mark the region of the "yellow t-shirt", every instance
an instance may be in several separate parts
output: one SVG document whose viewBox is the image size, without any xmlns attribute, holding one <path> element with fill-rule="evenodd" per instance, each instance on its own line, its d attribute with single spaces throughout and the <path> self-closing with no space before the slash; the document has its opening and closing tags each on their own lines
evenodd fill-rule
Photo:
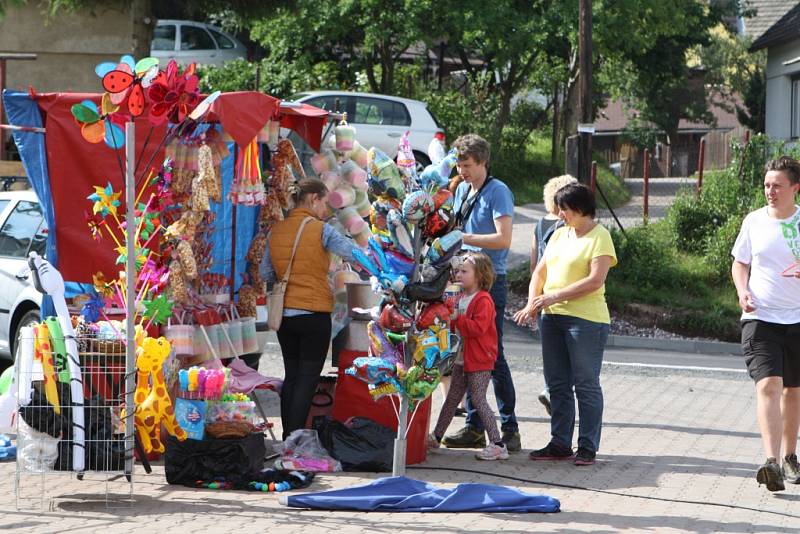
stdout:
<svg viewBox="0 0 800 534">
<path fill-rule="evenodd" d="M 612 256 L 612 267 L 618 263 L 613 242 L 608 230 L 598 223 L 594 228 L 580 238 L 576 237 L 574 230 L 568 227 L 559 228 L 550 238 L 545 253 L 547 273 L 543 291 L 549 293 L 559 290 L 590 275 L 590 265 L 593 258 L 604 256 Z M 545 309 L 543 313 L 566 315 L 572 316 L 595 322 L 610 324 L 610 317 L 605 299 L 605 285 L 594 291 L 577 299 L 559 302 Z"/>
</svg>

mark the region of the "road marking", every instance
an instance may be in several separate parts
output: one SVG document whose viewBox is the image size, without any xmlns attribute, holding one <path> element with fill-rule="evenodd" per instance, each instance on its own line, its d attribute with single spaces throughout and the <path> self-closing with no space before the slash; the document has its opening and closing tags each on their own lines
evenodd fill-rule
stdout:
<svg viewBox="0 0 800 534">
<path fill-rule="evenodd" d="M 632 367 L 651 368 L 666 369 L 681 370 L 704 371 L 733 372 L 731 373 L 745 373 L 748 371 L 744 369 L 713 367 L 691 366 L 672 365 L 660 364 L 650 364 L 630 362 L 622 362 L 604 361 L 602 365 L 611 365 Z"/>
</svg>

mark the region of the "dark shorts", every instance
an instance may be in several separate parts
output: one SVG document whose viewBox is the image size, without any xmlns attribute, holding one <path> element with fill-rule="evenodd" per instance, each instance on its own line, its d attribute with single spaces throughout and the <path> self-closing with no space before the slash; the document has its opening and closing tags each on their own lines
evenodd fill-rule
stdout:
<svg viewBox="0 0 800 534">
<path fill-rule="evenodd" d="M 755 382 L 767 377 L 782 377 L 784 387 L 800 387 L 800 323 L 792 325 L 785 325 L 756 320 L 747 320 L 742 322 L 742 351 L 749 374 Z"/>
</svg>

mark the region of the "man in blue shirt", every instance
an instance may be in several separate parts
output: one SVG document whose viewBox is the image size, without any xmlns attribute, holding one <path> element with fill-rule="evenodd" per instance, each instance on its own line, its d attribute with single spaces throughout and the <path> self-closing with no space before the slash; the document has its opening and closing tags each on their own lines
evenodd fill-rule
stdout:
<svg viewBox="0 0 800 534">
<path fill-rule="evenodd" d="M 515 414 L 515 390 L 510 370 L 504 355 L 502 339 L 503 335 L 504 313 L 507 297 L 506 263 L 511 240 L 514 203 L 513 195 L 507 185 L 487 173 L 491 145 L 479 135 L 470 134 L 458 138 L 454 144 L 459 154 L 457 169 L 463 181 L 456 190 L 454 207 L 457 219 L 463 232 L 464 249 L 482 251 L 491 258 L 497 279 L 489 292 L 495 302 L 498 339 L 498 355 L 492 377 L 495 395 L 501 418 L 502 439 L 510 453 L 521 450 L 520 434 Z M 480 448 L 485 446 L 484 428 L 468 396 L 466 426 L 454 434 L 443 438 L 442 445 L 452 448 Z"/>
</svg>

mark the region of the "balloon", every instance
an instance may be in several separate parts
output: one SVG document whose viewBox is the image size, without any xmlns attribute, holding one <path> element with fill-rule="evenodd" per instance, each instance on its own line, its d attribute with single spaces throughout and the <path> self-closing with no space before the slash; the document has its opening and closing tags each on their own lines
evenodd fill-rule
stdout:
<svg viewBox="0 0 800 534">
<path fill-rule="evenodd" d="M 390 271 L 405 275 L 409 277 L 413 274 L 413 271 L 416 264 L 412 259 L 397 252 L 393 251 L 385 251 L 385 258 Z"/>
<path fill-rule="evenodd" d="M 406 394 L 412 401 L 421 401 L 430 396 L 439 384 L 441 377 L 439 370 L 435 368 L 431 369 L 427 369 L 417 365 L 409 369 L 403 382 Z"/>
<path fill-rule="evenodd" d="M 387 215 L 387 224 L 393 244 L 397 251 L 408 257 L 414 257 L 414 247 L 411 232 L 402 217 L 398 210 L 390 209 Z"/>
<path fill-rule="evenodd" d="M 393 305 L 386 305 L 382 310 L 378 320 L 378 325 L 387 330 L 394 332 L 403 332 L 410 328 L 412 319 L 402 313 Z"/>
<path fill-rule="evenodd" d="M 374 195 L 384 195 L 400 200 L 404 199 L 405 193 L 405 187 L 398 168 L 394 161 L 379 149 L 372 147 L 368 152 L 368 161 L 369 185 Z"/>
<path fill-rule="evenodd" d="M 6 393 L 9 389 L 11 385 L 13 377 L 15 367 L 11 366 L 4 371 L 0 376 L 0 395 Z"/>
<path fill-rule="evenodd" d="M 410 223 L 415 224 L 433 212 L 434 208 L 433 200 L 428 192 L 421 190 L 410 193 L 405 199 L 402 206 L 402 213 L 405 220 Z"/>
<path fill-rule="evenodd" d="M 403 360 L 400 350 L 392 343 L 388 339 L 385 333 L 378 323 L 374 321 L 370 321 L 367 326 L 368 334 L 370 341 L 370 354 L 374 357 L 382 358 L 387 361 L 395 364 Z"/>
<path fill-rule="evenodd" d="M 448 264 L 433 278 L 429 281 L 417 282 L 406 285 L 403 293 L 404 297 L 410 301 L 431 302 L 441 300 L 443 294 L 449 280 L 451 268 Z"/>
<path fill-rule="evenodd" d="M 345 374 L 352 376 L 369 384 L 376 384 L 387 381 L 395 376 L 397 370 L 395 363 L 389 361 L 383 358 L 373 357 L 360 357 L 353 360 L 353 365 L 345 370 Z"/>
<path fill-rule="evenodd" d="M 449 181 L 449 177 L 458 160 L 458 153 L 457 149 L 453 148 L 447 154 L 443 160 L 429 165 L 423 170 L 419 177 L 420 184 L 423 188 L 428 189 L 435 187 L 446 187 Z"/>
<path fill-rule="evenodd" d="M 450 309 L 442 302 L 434 302 L 425 306 L 416 321 L 416 327 L 420 329 L 426 329 L 438 323 L 444 324 L 448 324 L 450 315 Z"/>
<path fill-rule="evenodd" d="M 454 230 L 441 238 L 436 238 L 432 243 L 427 252 L 426 256 L 426 260 L 436 267 L 441 266 L 448 262 L 461 249 L 463 242 L 463 233 L 459 230 Z"/>
</svg>

